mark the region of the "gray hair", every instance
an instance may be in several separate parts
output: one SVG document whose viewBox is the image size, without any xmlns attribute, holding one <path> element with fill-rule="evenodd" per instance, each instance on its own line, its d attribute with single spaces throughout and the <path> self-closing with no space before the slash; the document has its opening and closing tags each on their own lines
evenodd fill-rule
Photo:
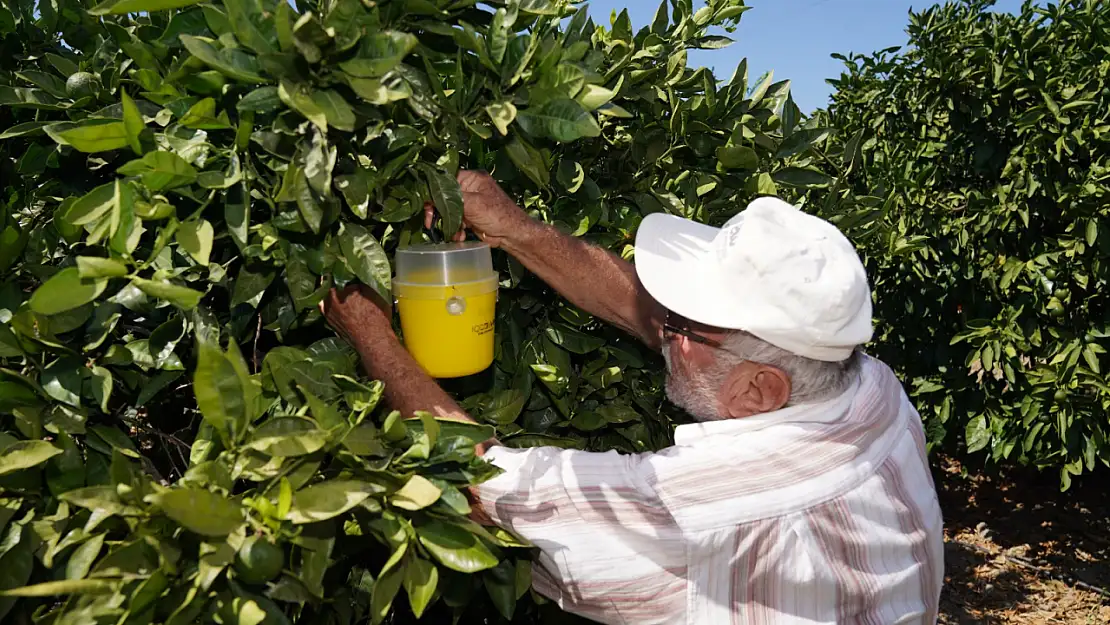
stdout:
<svg viewBox="0 0 1110 625">
<path fill-rule="evenodd" d="M 791 380 L 792 390 L 788 405 L 816 403 L 834 398 L 848 389 L 859 370 L 859 351 L 854 352 L 848 359 L 837 362 L 820 361 L 798 355 L 775 346 L 746 332 L 738 331 L 730 334 L 722 341 L 722 364 L 730 369 L 745 361 L 755 362 L 779 368 L 787 374 Z"/>
</svg>

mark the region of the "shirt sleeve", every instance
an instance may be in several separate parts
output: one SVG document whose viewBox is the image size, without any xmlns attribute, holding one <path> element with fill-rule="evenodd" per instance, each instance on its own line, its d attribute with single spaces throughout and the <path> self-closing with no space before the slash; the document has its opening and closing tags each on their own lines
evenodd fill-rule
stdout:
<svg viewBox="0 0 1110 625">
<path fill-rule="evenodd" d="M 641 455 L 625 455 L 615 451 L 600 453 L 545 447 L 518 449 L 499 446 L 490 449 L 485 456 L 486 460 L 502 469 L 505 473 L 478 486 L 479 497 L 487 514 L 500 526 L 524 534 L 544 525 L 587 523 L 597 527 L 624 522 L 641 523 L 656 522 L 662 504 L 640 470 L 647 467 Z M 643 508 L 652 508 L 651 514 Z"/>
<path fill-rule="evenodd" d="M 614 592 L 643 592 L 645 580 L 650 587 L 652 578 L 669 585 L 673 578 L 668 571 L 685 566 L 685 548 L 677 525 L 652 488 L 652 454 L 625 455 L 614 451 L 599 453 L 544 447 L 521 449 L 495 447 L 486 453 L 487 460 L 504 470 L 503 474 L 478 486 L 477 493 L 484 511 L 498 525 L 532 542 L 541 552 L 533 578 L 536 590 L 578 613 L 590 616 L 589 607 L 612 604 Z"/>
</svg>

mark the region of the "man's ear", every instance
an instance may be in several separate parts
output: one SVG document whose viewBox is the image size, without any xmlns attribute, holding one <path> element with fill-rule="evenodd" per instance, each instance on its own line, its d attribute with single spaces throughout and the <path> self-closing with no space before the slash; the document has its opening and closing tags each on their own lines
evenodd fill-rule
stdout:
<svg viewBox="0 0 1110 625">
<path fill-rule="evenodd" d="M 724 418 L 741 418 L 782 409 L 788 403 L 792 388 L 789 376 L 779 368 L 758 363 L 744 362 L 737 366 L 729 373 L 721 390 L 720 399 Z"/>
</svg>

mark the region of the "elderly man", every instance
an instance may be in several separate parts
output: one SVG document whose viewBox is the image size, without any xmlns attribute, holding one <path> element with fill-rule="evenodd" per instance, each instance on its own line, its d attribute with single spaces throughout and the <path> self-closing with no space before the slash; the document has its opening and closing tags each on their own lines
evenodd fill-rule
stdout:
<svg viewBox="0 0 1110 625">
<path fill-rule="evenodd" d="M 699 422 L 677 427 L 674 446 L 656 453 L 628 455 L 545 448 L 511 449 L 490 442 L 484 456 L 505 472 L 476 489 L 481 508 L 493 522 L 531 540 L 540 550 L 533 587 L 566 610 L 604 623 L 641 624 L 839 623 L 934 624 L 943 576 L 942 519 L 927 462 L 921 422 L 889 367 L 857 350 L 871 338 L 871 297 L 864 270 L 853 247 L 834 226 L 774 198 L 759 198 L 720 229 L 663 214 L 648 215 L 637 232 L 634 267 L 616 256 L 529 218 L 485 173 L 464 171 L 458 176 L 465 198 L 464 223 L 486 242 L 503 249 L 579 307 L 633 334 L 666 357 L 668 397 Z M 408 355 L 392 332 L 389 317 L 364 288 L 330 294 L 322 305 L 329 322 L 355 346 L 371 375 L 386 382 L 386 401 L 405 414 L 424 409 L 446 417 L 470 418 Z"/>
</svg>

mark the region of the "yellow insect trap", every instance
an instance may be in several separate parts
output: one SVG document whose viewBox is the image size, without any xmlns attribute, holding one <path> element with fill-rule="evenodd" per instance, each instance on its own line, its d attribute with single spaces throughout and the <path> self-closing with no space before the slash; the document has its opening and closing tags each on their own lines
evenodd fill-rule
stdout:
<svg viewBox="0 0 1110 625">
<path fill-rule="evenodd" d="M 415 245 L 397 250 L 395 258 L 396 274 L 392 283 L 406 349 L 429 375 L 438 378 L 454 378 L 477 374 L 493 363 L 495 314 L 499 276 L 493 271 L 490 246 L 481 242 L 452 243 Z"/>
</svg>

